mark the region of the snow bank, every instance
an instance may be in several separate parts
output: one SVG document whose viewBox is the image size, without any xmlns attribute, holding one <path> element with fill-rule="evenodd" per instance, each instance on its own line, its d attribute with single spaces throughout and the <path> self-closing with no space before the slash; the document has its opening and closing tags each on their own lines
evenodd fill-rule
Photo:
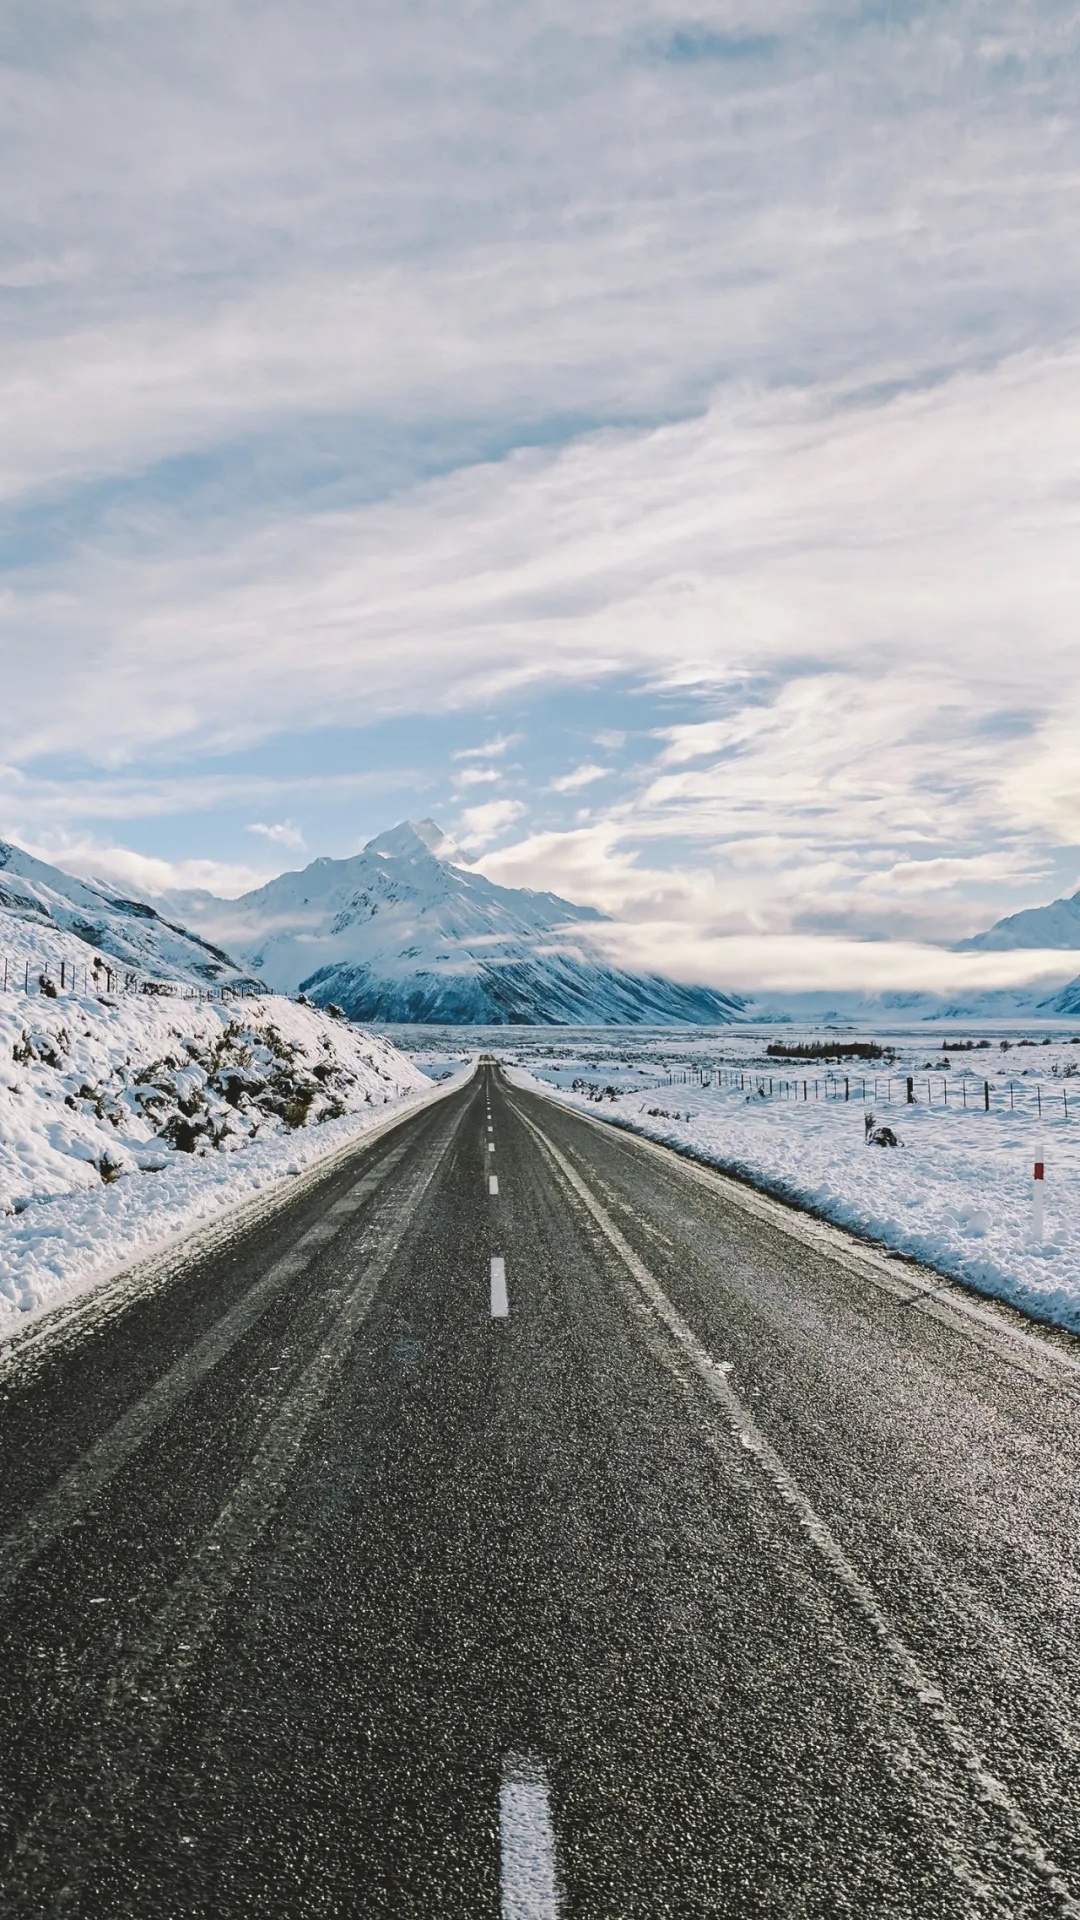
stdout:
<svg viewBox="0 0 1080 1920">
<path fill-rule="evenodd" d="M 537 1039 L 528 1066 L 509 1067 L 510 1077 L 606 1121 L 634 1130 L 738 1175 L 1043 1320 L 1080 1332 L 1080 1086 L 1067 1121 L 1059 1082 L 1043 1080 L 1044 1115 L 1039 1119 L 1030 1081 L 1011 1112 L 1004 1093 L 996 1092 L 994 1108 L 928 1105 L 920 1089 L 918 1104 L 879 1107 L 875 1118 L 900 1137 L 897 1148 L 866 1144 L 862 1100 L 770 1098 L 735 1088 L 697 1085 L 691 1078 L 664 1086 L 651 1062 L 652 1083 L 632 1039 L 620 1038 L 623 1060 L 568 1058 L 569 1048 L 552 1046 L 547 1063 Z M 1045 1237 L 1040 1245 L 1030 1239 L 1032 1177 L 1035 1158 L 1045 1158 Z M 911 1057 L 924 1056 L 925 1039 Z"/>
<path fill-rule="evenodd" d="M 137 995 L 112 997 L 77 992 L 49 995 L 0 992 L 0 1340 L 47 1308 L 287 1175 L 300 1171 L 432 1090 L 430 1080 L 388 1042 L 315 1009 L 272 996 L 223 1004 Z"/>
</svg>

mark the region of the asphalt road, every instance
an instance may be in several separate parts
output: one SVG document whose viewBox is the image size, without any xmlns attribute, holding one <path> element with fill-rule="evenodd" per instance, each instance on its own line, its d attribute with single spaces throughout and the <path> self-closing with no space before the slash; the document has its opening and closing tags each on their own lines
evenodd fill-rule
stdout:
<svg viewBox="0 0 1080 1920">
<path fill-rule="evenodd" d="M 252 1224 L 16 1346 L 0 1368 L 0 1911 L 5 1916 L 455 1916 L 457 1920 L 660 1920 L 660 1916 L 1035 1916 L 1080 1913 L 1079 1344 L 1038 1331 L 647 1145 L 520 1090 L 489 1068 Z"/>
</svg>

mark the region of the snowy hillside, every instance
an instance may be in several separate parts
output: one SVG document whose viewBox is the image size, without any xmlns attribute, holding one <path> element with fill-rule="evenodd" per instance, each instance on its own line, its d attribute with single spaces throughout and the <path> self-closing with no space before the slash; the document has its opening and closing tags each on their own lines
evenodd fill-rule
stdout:
<svg viewBox="0 0 1080 1920">
<path fill-rule="evenodd" d="M 128 1262 L 167 1236 L 320 1157 L 372 1125 L 396 1106 L 430 1092 L 430 1082 L 389 1043 L 318 1010 L 267 995 L 232 1003 L 76 992 L 48 995 L 0 992 L 0 1326 L 71 1291 L 76 1282 Z"/>
<path fill-rule="evenodd" d="M 958 950 L 998 951 L 1020 949 L 1080 949 L 1080 891 L 1071 897 L 1058 899 L 1046 906 L 1024 910 L 1001 919 L 988 930 L 958 944 Z"/>
<path fill-rule="evenodd" d="M 321 859 L 232 902 L 197 893 L 173 897 L 173 907 L 216 940 L 223 940 L 257 975 L 282 992 L 302 988 L 320 1003 L 338 1002 L 352 1018 L 390 1022 L 443 1021 L 466 1023 L 720 1023 L 738 1015 L 739 999 L 655 976 L 636 976 L 612 968 L 589 940 L 589 931 L 603 916 L 551 894 L 498 886 L 463 864 L 463 858 L 433 822 L 404 823 L 377 837 L 350 860 Z"/>
<path fill-rule="evenodd" d="M 151 905 L 127 898 L 100 884 L 89 884 L 35 858 L 10 843 L 0 841 L 0 979 L 7 960 L 9 980 L 20 955 L 23 972 L 27 958 L 59 971 L 61 957 L 83 972 L 97 953 L 150 977 L 201 985 L 230 984 L 248 976 L 216 945 L 161 916 Z"/>
</svg>

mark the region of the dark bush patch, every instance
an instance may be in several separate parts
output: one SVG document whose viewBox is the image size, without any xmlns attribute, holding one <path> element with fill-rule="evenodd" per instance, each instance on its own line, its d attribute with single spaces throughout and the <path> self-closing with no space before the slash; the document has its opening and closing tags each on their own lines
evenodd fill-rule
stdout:
<svg viewBox="0 0 1080 1920">
<path fill-rule="evenodd" d="M 767 1056 L 791 1061 L 822 1062 L 856 1059 L 872 1061 L 895 1059 L 895 1050 L 869 1041 L 817 1042 L 794 1043 L 772 1042 L 766 1048 Z"/>
<path fill-rule="evenodd" d="M 157 1137 L 179 1151 L 186 1153 L 194 1153 L 201 1139 L 205 1138 L 205 1127 L 195 1125 L 193 1121 L 180 1114 L 172 1116 Z"/>
<path fill-rule="evenodd" d="M 70 1052 L 70 1035 L 65 1027 L 60 1027 L 54 1035 L 38 1030 L 31 1033 L 24 1029 L 21 1039 L 13 1044 L 12 1056 L 15 1063 L 27 1065 L 37 1062 L 55 1068 L 60 1068 L 66 1055 Z"/>
</svg>

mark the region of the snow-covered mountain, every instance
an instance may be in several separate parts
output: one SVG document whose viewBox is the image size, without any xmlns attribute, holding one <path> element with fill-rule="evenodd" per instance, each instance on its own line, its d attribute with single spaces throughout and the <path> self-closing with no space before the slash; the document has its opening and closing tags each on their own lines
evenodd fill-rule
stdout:
<svg viewBox="0 0 1080 1920">
<path fill-rule="evenodd" d="M 36 965 L 49 965 L 52 939 L 56 941 L 56 958 L 72 959 L 71 945 L 60 936 L 74 936 L 96 952 L 148 977 L 205 985 L 250 979 L 222 948 L 166 919 L 148 903 L 127 898 L 102 884 L 84 882 L 6 842 L 0 841 L 0 957 L 7 958 L 26 951 L 26 929 L 33 930 Z"/>
<path fill-rule="evenodd" d="M 997 951 L 1019 949 L 1080 949 L 1080 891 L 1070 897 L 1057 899 L 1046 906 L 1019 911 L 1000 920 L 985 932 L 958 943 L 958 950 Z"/>
<path fill-rule="evenodd" d="M 588 933 L 604 916 L 548 893 L 498 886 L 467 866 L 463 856 L 432 821 L 404 822 L 370 841 L 357 856 L 345 859 L 321 858 L 231 902 L 200 892 L 170 895 L 172 911 L 236 953 L 253 971 L 279 991 L 303 990 L 319 1004 L 338 1003 L 354 1020 L 494 1024 L 721 1023 L 738 1016 L 740 999 L 654 975 L 638 976 L 612 968 Z"/>
<path fill-rule="evenodd" d="M 986 931 L 956 945 L 959 951 L 1005 951 L 1023 949 L 1036 949 L 1080 952 L 1080 895 L 1079 891 L 1072 896 L 1059 898 L 1042 907 L 1023 910 L 1003 918 Z M 1078 977 L 1050 995 L 1033 995 L 1039 1014 L 1073 1018 L 1080 1014 L 1080 981 Z"/>
</svg>

